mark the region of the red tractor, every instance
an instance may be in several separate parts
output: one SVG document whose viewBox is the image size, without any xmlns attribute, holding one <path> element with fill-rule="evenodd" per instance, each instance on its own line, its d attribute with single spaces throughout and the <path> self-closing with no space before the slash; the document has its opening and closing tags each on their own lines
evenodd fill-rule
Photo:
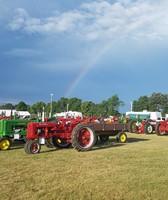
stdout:
<svg viewBox="0 0 168 200">
<path fill-rule="evenodd" d="M 164 120 L 164 121 L 157 122 L 155 129 L 156 134 L 159 136 L 168 135 L 168 120 Z"/>
<path fill-rule="evenodd" d="M 78 151 L 86 151 L 91 150 L 96 143 L 98 138 L 102 141 L 107 141 L 109 138 L 109 136 L 116 136 L 117 141 L 124 144 L 127 140 L 127 136 L 124 131 L 128 131 L 127 124 L 115 123 L 104 122 L 103 120 L 93 118 L 69 118 L 65 119 L 63 118 L 59 119 L 55 122 L 32 122 L 28 123 L 27 128 L 27 141 L 24 147 L 26 153 L 31 154 L 35 154 L 40 152 L 41 148 L 41 144 L 46 144 L 46 146 L 50 147 L 63 148 L 67 148 L 72 146 Z"/>
</svg>

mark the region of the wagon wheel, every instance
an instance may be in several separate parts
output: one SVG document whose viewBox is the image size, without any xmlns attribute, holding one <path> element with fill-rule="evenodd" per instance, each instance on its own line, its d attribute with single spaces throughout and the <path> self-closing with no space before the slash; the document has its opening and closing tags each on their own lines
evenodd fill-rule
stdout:
<svg viewBox="0 0 168 200">
<path fill-rule="evenodd" d="M 54 148 L 54 146 L 52 142 L 52 138 L 48 138 L 50 139 L 45 139 L 45 145 L 49 148 Z"/>
<path fill-rule="evenodd" d="M 119 132 L 116 137 L 117 142 L 121 143 L 125 143 L 127 140 L 127 136 L 125 132 Z"/>
<path fill-rule="evenodd" d="M 62 149 L 63 148 L 69 148 L 71 145 L 71 143 L 67 142 L 67 139 L 65 138 L 60 138 L 56 136 L 53 136 L 52 139 L 52 143 L 54 147 Z"/>
<path fill-rule="evenodd" d="M 100 135 L 99 138 L 101 142 L 107 142 L 109 140 L 109 136 L 104 135 Z"/>
<path fill-rule="evenodd" d="M 26 153 L 30 154 L 34 154 L 39 153 L 41 149 L 41 145 L 36 141 L 32 140 L 34 141 L 30 141 L 26 142 L 25 147 L 25 149 Z"/>
<path fill-rule="evenodd" d="M 146 134 L 152 134 L 154 130 L 154 129 L 150 122 L 147 122 L 146 124 L 145 122 L 144 131 Z"/>
<path fill-rule="evenodd" d="M 166 133 L 166 126 L 159 123 L 157 123 L 156 126 L 155 131 L 158 136 L 164 136 L 162 135 L 168 134 L 168 133 Z"/>
<path fill-rule="evenodd" d="M 11 139 L 8 137 L 4 137 L 0 139 L 0 149 L 3 150 L 9 150 L 11 146 Z"/>
<path fill-rule="evenodd" d="M 92 149 L 96 142 L 96 138 L 95 133 L 93 129 L 93 127 L 88 124 L 81 123 L 81 124 L 76 125 L 72 132 L 72 144 L 74 148 L 78 151 L 87 151 Z"/>
<path fill-rule="evenodd" d="M 136 133 L 137 132 L 137 128 L 136 123 L 138 123 L 134 120 L 130 120 L 128 123 L 128 131 L 131 133 Z"/>
</svg>

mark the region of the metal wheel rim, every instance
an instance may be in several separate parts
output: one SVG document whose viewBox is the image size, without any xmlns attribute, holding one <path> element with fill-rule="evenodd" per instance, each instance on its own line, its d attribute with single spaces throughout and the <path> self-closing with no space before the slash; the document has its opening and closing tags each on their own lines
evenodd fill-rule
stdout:
<svg viewBox="0 0 168 200">
<path fill-rule="evenodd" d="M 160 135 L 163 135 L 166 131 L 166 130 L 165 126 L 161 126 L 163 125 L 159 126 L 159 131 Z"/>
<path fill-rule="evenodd" d="M 153 130 L 151 125 L 147 127 L 148 132 L 151 133 Z"/>
<path fill-rule="evenodd" d="M 77 136 L 78 140 L 79 146 L 83 148 L 87 148 L 91 146 L 90 145 L 93 143 L 94 137 L 94 135 L 91 129 L 89 128 L 82 128 L 79 132 Z"/>
<path fill-rule="evenodd" d="M 126 137 L 125 134 L 123 134 L 120 136 L 120 140 L 122 143 L 126 141 Z"/>
<path fill-rule="evenodd" d="M 9 140 L 5 139 L 1 141 L 0 144 L 0 149 L 5 150 L 9 148 L 10 144 Z"/>
<path fill-rule="evenodd" d="M 37 143 L 33 143 L 32 145 L 31 143 L 30 149 L 32 153 L 37 153 L 39 150 L 39 144 Z"/>
</svg>

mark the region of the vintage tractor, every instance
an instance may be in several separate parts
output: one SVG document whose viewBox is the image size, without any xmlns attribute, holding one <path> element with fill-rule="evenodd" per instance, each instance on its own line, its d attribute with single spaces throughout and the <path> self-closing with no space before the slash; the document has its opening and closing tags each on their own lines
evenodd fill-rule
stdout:
<svg viewBox="0 0 168 200">
<path fill-rule="evenodd" d="M 144 127 L 145 119 L 141 119 L 133 118 L 132 119 L 128 119 L 128 132 L 133 133 L 138 133 L 136 134 L 143 133 L 144 129 Z"/>
<path fill-rule="evenodd" d="M 97 119 L 93 118 L 79 118 L 73 119 L 75 118 L 64 119 L 62 118 L 55 122 L 32 122 L 28 123 L 27 128 L 27 141 L 24 147 L 26 153 L 30 154 L 34 154 L 39 153 L 41 149 L 41 145 L 46 143 L 50 147 L 54 146 L 56 148 L 68 148 L 72 146 L 78 151 L 86 151 L 91 150 L 96 143 L 98 138 L 102 141 L 107 141 L 109 138 L 109 136 L 116 136 L 117 141 L 123 143 L 127 141 L 127 136 L 125 132 L 123 132 L 127 130 L 127 124 L 115 123 L 110 123 L 100 119 Z"/>
<path fill-rule="evenodd" d="M 1 119 L 0 122 L 0 150 L 6 150 L 10 149 L 11 146 L 13 141 L 20 140 L 25 140 L 26 136 L 27 123 L 28 124 L 30 122 L 36 122 L 40 120 L 35 120 L 17 119 L 8 119 L 10 120 L 5 119 Z"/>
<path fill-rule="evenodd" d="M 141 134 L 139 133 L 151 134 L 155 132 L 155 127 L 157 122 L 156 120 L 146 119 L 139 120 L 135 119 L 133 119 L 129 121 L 129 129 L 128 129 L 130 133 L 136 133 Z"/>
<path fill-rule="evenodd" d="M 156 112 L 144 111 L 136 112 L 132 111 L 130 112 L 126 112 L 126 116 L 130 119 L 129 125 L 130 124 L 129 128 L 129 132 L 136 133 L 142 133 L 151 134 L 155 132 L 155 129 L 157 122 L 166 120 L 165 119 L 165 117 L 162 117 L 162 113 L 160 112 Z"/>
<path fill-rule="evenodd" d="M 155 129 L 156 134 L 159 136 L 168 135 L 168 120 L 164 120 L 164 121 L 157 122 Z"/>
</svg>

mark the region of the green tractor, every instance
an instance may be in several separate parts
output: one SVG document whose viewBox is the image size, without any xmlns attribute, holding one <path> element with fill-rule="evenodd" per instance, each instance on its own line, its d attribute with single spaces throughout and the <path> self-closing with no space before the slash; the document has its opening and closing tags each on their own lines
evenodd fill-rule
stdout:
<svg viewBox="0 0 168 200">
<path fill-rule="evenodd" d="M 126 115 L 129 121 L 128 122 L 128 131 L 131 133 L 143 133 L 144 131 L 144 125 L 147 119 L 148 120 L 150 116 L 147 112 L 147 114 L 144 112 L 127 112 Z"/>
<path fill-rule="evenodd" d="M 7 150 L 11 148 L 12 142 L 20 140 L 25 141 L 26 135 L 27 124 L 30 122 L 38 122 L 39 120 L 35 119 L 37 120 L 20 119 L 13 119 L 9 120 L 5 119 L 1 119 L 3 120 L 0 120 L 0 150 Z"/>
</svg>

